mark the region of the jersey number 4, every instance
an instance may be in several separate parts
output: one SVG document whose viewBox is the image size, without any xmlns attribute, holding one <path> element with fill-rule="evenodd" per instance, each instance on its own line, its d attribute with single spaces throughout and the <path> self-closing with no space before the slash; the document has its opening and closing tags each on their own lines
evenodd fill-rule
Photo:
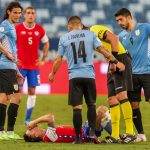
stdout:
<svg viewBox="0 0 150 150">
<path fill-rule="evenodd" d="M 76 49 L 75 42 L 72 42 L 71 44 L 73 52 L 74 62 L 74 64 L 77 64 L 77 58 L 84 58 L 83 59 L 84 64 L 86 62 L 86 58 L 85 47 L 84 41 L 80 41 L 78 51 L 76 54 Z M 76 56 L 78 55 L 78 57 Z M 78 54 L 77 54 L 77 53 L 78 53 Z"/>
</svg>

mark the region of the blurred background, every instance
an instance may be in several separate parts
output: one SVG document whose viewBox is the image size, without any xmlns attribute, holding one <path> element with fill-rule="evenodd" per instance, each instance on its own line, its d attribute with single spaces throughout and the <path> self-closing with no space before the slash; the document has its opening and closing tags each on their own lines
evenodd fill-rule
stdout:
<svg viewBox="0 0 150 150">
<path fill-rule="evenodd" d="M 53 91 L 53 87 L 49 89 L 49 83 L 47 92 L 46 91 L 47 87 L 46 86 L 48 82 L 47 76 L 49 71 L 47 68 L 51 65 L 51 61 L 53 61 L 56 55 L 58 43 L 61 36 L 67 32 L 67 22 L 68 18 L 72 15 L 77 15 L 81 17 L 82 21 L 86 26 L 90 26 L 96 24 L 106 25 L 108 27 L 115 33 L 118 34 L 121 30 L 117 24 L 114 15 L 117 10 L 123 7 L 127 8 L 131 11 L 133 18 L 136 22 L 150 22 L 150 0 L 15 0 L 20 2 L 24 9 L 29 6 L 33 6 L 36 10 L 37 14 L 37 23 L 41 24 L 45 29 L 49 38 L 50 42 L 50 47 L 47 59 L 48 63 L 44 66 L 41 67 L 41 85 L 46 83 L 43 88 L 39 90 L 47 93 L 52 93 L 48 91 Z M 107 64 L 103 56 L 98 54 L 94 51 L 94 59 L 96 67 L 97 76 L 98 80 L 100 79 L 99 83 L 102 83 L 98 89 L 98 93 L 105 93 L 107 92 L 105 83 L 106 79 L 105 78 L 107 70 Z M 6 5 L 13 0 L 0 0 L 0 20 L 2 20 L 3 15 L 3 11 Z M 68 71 L 64 72 L 66 65 L 64 61 L 63 70 L 59 72 L 62 76 L 64 74 L 65 81 L 62 83 L 62 79 L 58 80 L 60 85 L 61 83 L 63 86 L 68 78 L 67 76 L 67 72 Z M 54 93 L 66 93 L 67 86 L 62 88 L 63 89 L 54 90 Z M 104 89 L 101 88 L 104 87 Z M 41 50 L 41 45 L 40 48 Z"/>
<path fill-rule="evenodd" d="M 53 60 L 55 56 L 55 53 L 57 50 L 58 41 L 60 37 L 61 36 L 67 32 L 67 22 L 68 18 L 72 15 L 76 15 L 80 16 L 82 20 L 85 25 L 90 26 L 96 24 L 100 24 L 105 25 L 111 29 L 112 31 L 116 33 L 116 34 L 120 32 L 120 29 L 117 24 L 114 17 L 115 12 L 119 9 L 123 7 L 125 7 L 129 9 L 132 13 L 133 19 L 138 22 L 150 22 L 150 1 L 148 0 L 16 0 L 20 2 L 24 9 L 25 8 L 29 6 L 34 6 L 32 7 L 36 8 L 37 14 L 37 23 L 40 23 L 44 27 L 47 32 L 47 34 L 50 39 L 51 46 L 50 49 L 51 54 L 49 54 L 48 58 L 49 60 Z M 0 0 L 0 20 L 2 20 L 3 14 L 3 9 L 4 11 L 6 4 L 14 0 Z M 95 60 L 104 60 L 103 57 L 99 57 L 95 54 L 97 56 L 94 56 Z"/>
</svg>

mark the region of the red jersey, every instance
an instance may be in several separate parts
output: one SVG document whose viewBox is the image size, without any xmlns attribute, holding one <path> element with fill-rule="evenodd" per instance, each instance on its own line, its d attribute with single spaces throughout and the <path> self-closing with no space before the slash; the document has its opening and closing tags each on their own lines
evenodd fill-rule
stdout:
<svg viewBox="0 0 150 150">
<path fill-rule="evenodd" d="M 70 143 L 76 140 L 75 139 L 76 136 L 74 128 L 70 126 L 58 126 L 57 128 L 56 126 L 56 131 L 55 131 L 57 136 L 56 141 L 52 141 L 54 142 L 61 143 Z M 52 142 L 51 137 L 52 136 L 54 136 L 54 133 L 51 134 L 51 130 L 50 133 L 48 130 L 50 129 L 48 128 L 43 138 L 43 141 L 46 142 Z M 83 135 L 84 135 L 83 132 L 83 128 L 82 131 L 82 138 L 84 143 L 86 141 Z"/>
<path fill-rule="evenodd" d="M 48 40 L 47 36 L 45 32 L 45 31 L 41 25 L 37 24 L 33 25 L 35 26 L 31 28 L 26 27 L 24 23 L 22 23 L 17 25 L 16 25 L 17 43 L 18 54 L 18 58 L 21 62 L 21 65 L 19 67 L 23 69 L 36 70 L 40 69 L 39 68 L 39 67 L 35 65 L 37 59 L 39 59 L 39 52 L 40 40 L 43 43 L 47 42 Z"/>
</svg>

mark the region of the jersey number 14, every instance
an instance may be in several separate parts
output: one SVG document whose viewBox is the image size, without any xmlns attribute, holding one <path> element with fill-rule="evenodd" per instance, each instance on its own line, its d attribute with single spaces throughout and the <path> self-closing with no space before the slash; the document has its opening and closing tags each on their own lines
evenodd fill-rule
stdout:
<svg viewBox="0 0 150 150">
<path fill-rule="evenodd" d="M 75 42 L 72 42 L 71 44 L 73 52 L 74 62 L 74 64 L 77 64 L 77 58 L 83 58 L 83 62 L 85 63 L 86 62 L 86 58 L 85 47 L 84 41 L 80 41 L 78 51 L 77 53 L 76 50 Z"/>
</svg>

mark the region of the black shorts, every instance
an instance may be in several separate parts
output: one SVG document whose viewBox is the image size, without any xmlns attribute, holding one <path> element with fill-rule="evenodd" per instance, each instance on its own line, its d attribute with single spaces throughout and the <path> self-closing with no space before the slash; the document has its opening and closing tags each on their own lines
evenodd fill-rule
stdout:
<svg viewBox="0 0 150 150">
<path fill-rule="evenodd" d="M 16 70 L 10 69 L 0 69 L 0 93 L 6 93 L 7 95 L 15 93 L 18 93 L 19 91 L 17 79 L 17 74 Z"/>
<path fill-rule="evenodd" d="M 113 73 L 109 73 L 108 71 L 107 77 L 107 81 L 108 93 L 108 97 L 114 96 L 119 93 L 123 91 L 133 91 L 132 75 L 131 58 L 128 54 L 121 54 L 120 56 L 119 54 L 117 59 L 125 65 L 125 71 L 121 72 L 118 70 L 117 70 Z M 109 66 L 108 69 L 109 71 Z"/>
<path fill-rule="evenodd" d="M 74 78 L 70 80 L 69 81 L 69 97 L 68 104 L 73 106 L 82 105 L 83 103 L 83 96 L 84 96 L 86 104 L 89 105 L 95 103 L 96 103 L 96 90 L 95 79 L 89 78 Z"/>
<path fill-rule="evenodd" d="M 128 93 L 128 97 L 130 101 L 130 102 L 135 101 L 141 101 L 141 91 L 143 87 L 145 98 L 145 99 L 147 102 L 150 98 L 150 74 L 140 74 L 142 75 L 138 74 L 134 74 L 132 75 L 133 79 L 133 85 L 134 89 L 133 91 L 129 91 Z"/>
</svg>

